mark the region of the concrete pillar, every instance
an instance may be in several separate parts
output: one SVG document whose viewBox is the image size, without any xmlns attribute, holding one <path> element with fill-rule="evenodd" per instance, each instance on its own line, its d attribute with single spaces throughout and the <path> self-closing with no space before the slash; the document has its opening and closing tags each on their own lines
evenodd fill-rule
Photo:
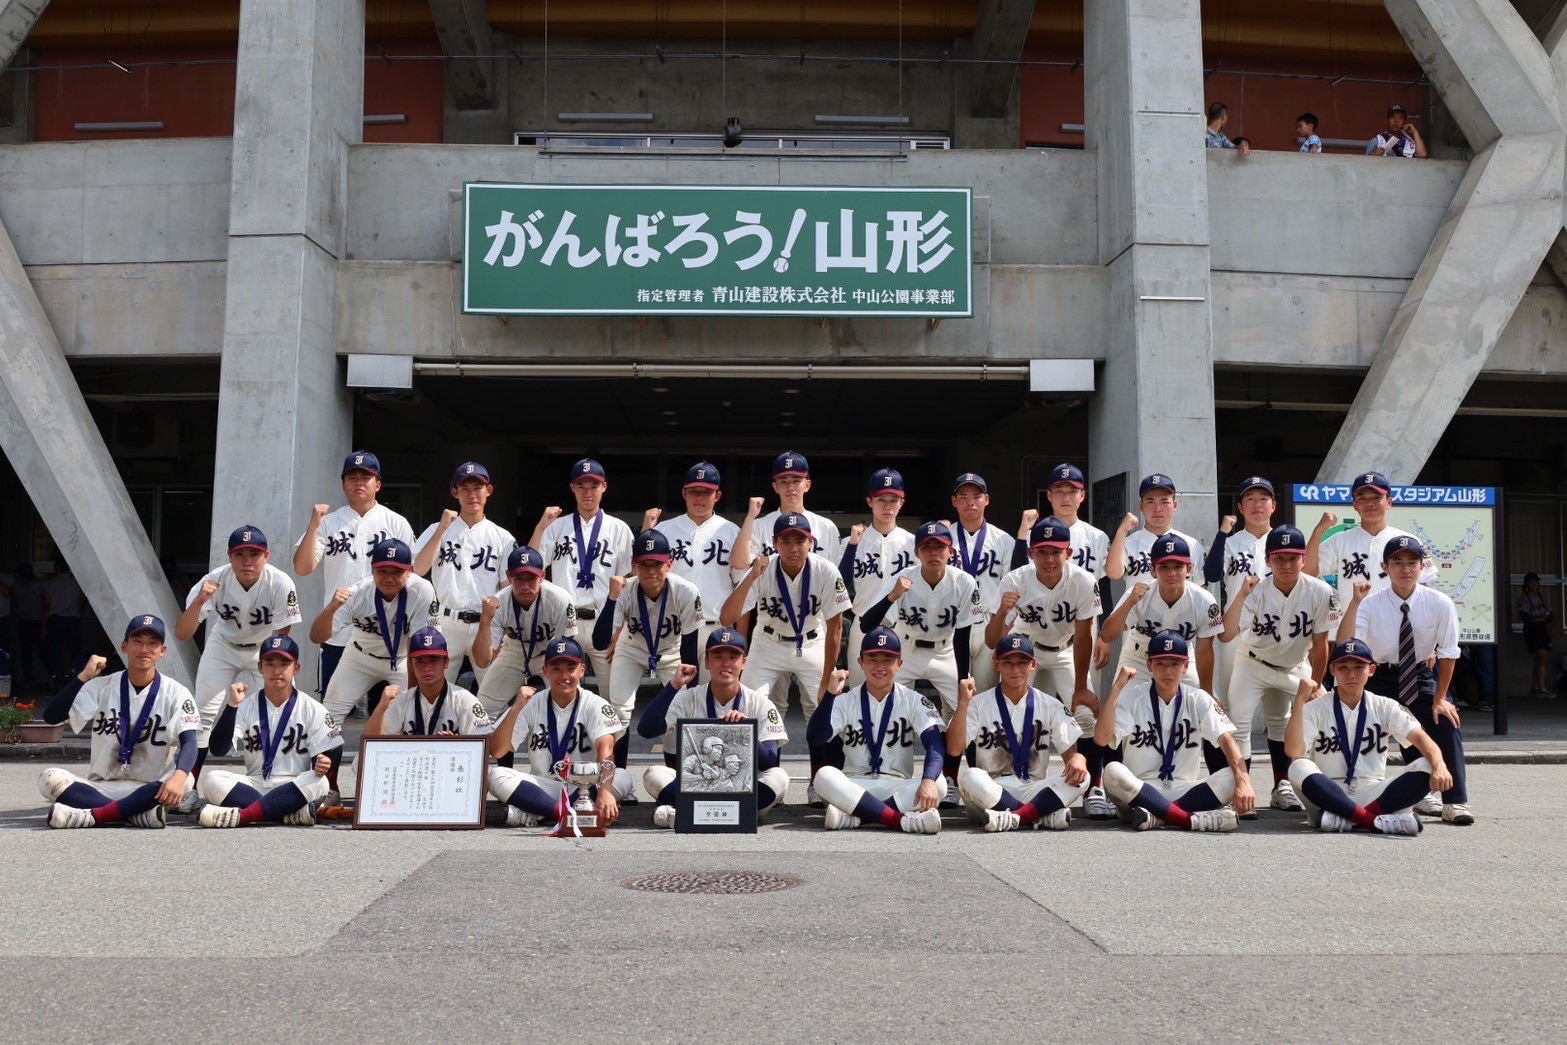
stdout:
<svg viewBox="0 0 1567 1045">
<path fill-rule="evenodd" d="M 210 556 L 215 564 L 224 560 L 226 535 L 243 521 L 259 525 L 272 541 L 274 563 L 290 573 L 291 544 L 315 503 L 340 501 L 338 471 L 351 439 L 351 403 L 336 355 L 333 306 L 336 263 L 343 252 L 348 146 L 363 140 L 364 0 L 246 0 L 242 7 L 238 50 L 229 249 Z M 300 598 L 308 622 L 323 603 L 319 574 L 300 582 Z"/>
<path fill-rule="evenodd" d="M 1210 301 L 1207 165 L 1205 150 L 1200 0 L 1090 0 L 1085 4 L 1086 146 L 1098 156 L 1099 260 L 1109 269 L 1108 351 L 1100 386 L 1090 407 L 1090 472 L 1094 482 L 1124 472 L 1127 506 L 1136 506 L 1139 477 L 1155 471 L 1171 474 L 1181 489 L 1177 528 L 1204 538 L 1217 522 L 1215 436 Z M 1118 520 L 1102 519 L 1097 522 L 1112 531 Z"/>
</svg>

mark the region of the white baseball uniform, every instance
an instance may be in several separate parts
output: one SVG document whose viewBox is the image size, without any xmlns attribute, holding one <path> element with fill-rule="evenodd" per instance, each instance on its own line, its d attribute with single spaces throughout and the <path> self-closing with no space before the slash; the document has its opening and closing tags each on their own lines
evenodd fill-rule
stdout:
<svg viewBox="0 0 1567 1045">
<path fill-rule="evenodd" d="M 852 816 L 864 792 L 907 813 L 914 812 L 918 789 L 924 778 L 924 748 L 920 737 L 929 728 L 944 729 L 935 701 L 902 684 L 895 684 L 886 697 L 878 699 L 863 686 L 850 687 L 834 699 L 830 720 L 833 738 L 842 740 L 844 764 L 841 770 L 829 766 L 815 778 L 818 794 L 826 801 Z M 946 780 L 939 774 L 934 782 L 940 798 L 946 795 Z M 879 753 L 879 766 L 872 766 L 872 749 Z"/>
<path fill-rule="evenodd" d="M 393 700 L 383 720 L 385 735 L 433 735 L 444 732 L 467 736 L 490 734 L 496 725 L 476 696 L 462 687 L 447 684 L 433 700 L 425 696 L 417 685 L 402 689 Z"/>
<path fill-rule="evenodd" d="M 883 595 L 887 578 L 916 564 L 914 538 L 912 532 L 895 526 L 890 533 L 884 534 L 872 527 L 867 527 L 857 545 L 845 545 L 854 549 L 850 574 L 844 578 L 852 587 L 852 611 L 856 618 L 862 617 Z M 857 686 L 864 681 L 863 671 L 852 651 L 854 647 L 851 640 L 851 655 L 847 658 L 850 686 Z"/>
<path fill-rule="evenodd" d="M 802 706 L 807 718 L 815 710 L 825 665 L 825 638 L 827 629 L 840 627 L 840 616 L 852 605 L 838 568 L 828 559 L 812 553 L 798 575 L 790 579 L 775 556 L 764 573 L 751 585 L 741 612 L 756 610 L 757 616 L 742 682 L 770 699 L 783 715 L 787 710 L 789 680 L 793 678 L 801 690 Z M 799 621 L 798 629 L 790 619 L 784 596 Z M 801 599 L 808 586 L 808 599 Z"/>
<path fill-rule="evenodd" d="M 1408 532 L 1389 525 L 1373 536 L 1360 525 L 1344 529 L 1324 539 L 1318 549 L 1319 576 L 1337 576 L 1336 586 L 1340 604 L 1346 606 L 1353 596 L 1353 584 L 1356 579 L 1369 581 L 1373 592 L 1389 587 L 1390 582 L 1383 568 L 1383 554 L 1386 544 L 1396 536 L 1411 536 Z M 1435 564 L 1427 555 L 1419 583 L 1430 584 L 1436 580 Z"/>
<path fill-rule="evenodd" d="M 630 574 L 633 534 L 627 524 L 601 510 L 593 519 L 582 519 L 574 509 L 558 518 L 547 527 L 541 539 L 541 552 L 547 564 L 549 580 L 566 590 L 572 597 L 578 621 L 590 634 L 599 612 L 608 611 L 609 580 L 612 576 Z M 610 651 L 595 651 L 588 642 L 584 649 L 596 683 L 602 689 L 610 684 Z M 581 565 L 586 561 L 588 568 L 586 584 L 581 574 Z"/>
<path fill-rule="evenodd" d="M 698 633 L 703 619 L 703 602 L 701 592 L 695 584 L 671 573 L 665 579 L 665 589 L 658 598 L 647 598 L 636 580 L 629 582 L 613 606 L 613 628 L 620 635 L 613 645 L 607 699 L 619 709 L 623 727 L 629 728 L 640 682 L 651 671 L 664 683 L 672 679 L 679 663 L 683 636 Z M 648 630 L 652 631 L 651 650 L 648 634 L 644 629 L 644 614 Z"/>
<path fill-rule="evenodd" d="M 924 579 L 921 565 L 916 565 L 888 578 L 882 589 L 880 598 L 886 598 L 899 579 L 908 578 L 913 586 L 893 604 L 884 623 L 897 632 L 903 649 L 902 664 L 896 676 L 897 682 L 907 686 L 924 679 L 937 689 L 942 698 L 944 718 L 950 719 L 957 705 L 958 673 L 953 639 L 958 628 L 984 629 L 985 615 L 978 584 L 974 578 L 953 565 L 945 566 L 941 577 L 934 585 Z"/>
<path fill-rule="evenodd" d="M 1030 803 L 1046 787 L 1054 791 L 1065 809 L 1071 807 L 1089 787 L 1087 781 L 1079 785 L 1067 784 L 1062 772 L 1050 773 L 1051 752 L 1061 757 L 1074 750 L 1082 729 L 1058 699 L 1032 688 L 1016 702 L 1009 700 L 998 687 L 977 693 L 969 702 L 966 718 L 967 735 L 973 755 L 972 764 L 961 769 L 958 779 L 962 803 L 971 810 L 994 809 L 1005 791 L 1021 803 Z M 1026 776 L 1018 770 L 1007 730 L 1027 756 Z"/>
<path fill-rule="evenodd" d="M 725 702 L 715 697 L 709 702 L 709 686 L 699 682 L 674 694 L 666 714 L 666 730 L 662 741 L 665 752 L 673 756 L 677 750 L 676 723 L 682 719 L 718 719 L 734 710 L 757 722 L 757 744 L 775 742 L 781 747 L 789 742 L 781 714 L 768 697 L 742 685 L 733 701 Z M 774 794 L 774 801 L 760 806 L 757 812 L 764 813 L 783 798 L 789 783 L 789 773 L 779 765 L 758 773 L 756 781 Z M 654 765 L 644 771 L 643 781 L 649 795 L 659 800 L 667 786 L 676 780 L 676 770 L 662 765 Z"/>
<path fill-rule="evenodd" d="M 1201 566 L 1205 558 L 1205 549 L 1202 542 L 1191 536 L 1173 528 L 1165 533 L 1155 534 L 1145 527 L 1141 527 L 1128 535 L 1124 543 L 1125 572 L 1124 579 L 1129 586 L 1140 580 L 1151 579 L 1153 570 L 1151 552 L 1154 542 L 1163 537 L 1172 535 L 1182 538 L 1188 545 L 1194 569 L 1200 576 Z"/>
<path fill-rule="evenodd" d="M 439 603 L 438 624 L 448 645 L 449 661 L 446 674 L 448 682 L 454 684 L 477 636 L 482 599 L 496 593 L 505 583 L 506 562 L 516 544 L 513 535 L 487 518 L 471 527 L 459 516 L 450 525 L 441 538 L 429 576 Z M 431 524 L 419 536 L 412 549 L 416 558 L 434 538 L 439 524 Z M 474 675 L 482 681 L 483 672 L 473 664 Z"/>
<path fill-rule="evenodd" d="M 731 558 L 740 529 L 733 523 L 715 514 L 699 524 L 687 513 L 671 519 L 660 520 L 656 527 L 670 541 L 672 557 L 671 573 L 696 584 L 701 593 L 704 612 L 698 635 L 699 648 L 703 647 L 709 634 L 719 626 L 719 611 L 745 572 L 743 564 L 738 569 Z M 700 681 L 708 678 L 704 663 L 698 665 Z"/>
<path fill-rule="evenodd" d="M 1309 657 L 1314 636 L 1325 635 L 1332 641 L 1330 620 L 1336 609 L 1336 597 L 1330 587 L 1318 578 L 1302 574 L 1289 594 L 1285 594 L 1271 575 L 1260 581 L 1241 609 L 1241 631 L 1229 652 L 1235 665 L 1224 702 L 1225 710 L 1237 728 L 1235 738 L 1244 756 L 1250 758 L 1252 728 L 1258 703 L 1262 704 L 1269 739 L 1281 742 L 1300 681 L 1311 676 Z"/>
<path fill-rule="evenodd" d="M 1223 556 L 1221 586 L 1223 597 L 1222 605 L 1225 609 L 1236 599 L 1245 577 L 1253 575 L 1263 577 L 1270 576 L 1265 549 L 1268 530 L 1260 535 L 1254 535 L 1242 528 L 1226 536 L 1222 551 Z M 1235 648 L 1217 648 L 1216 655 L 1215 695 L 1226 709 L 1231 708 L 1229 692 L 1235 670 L 1244 653 Z M 1237 738 L 1250 735 L 1249 718 L 1237 732 Z M 1199 569 L 1194 562 L 1194 573 Z"/>
<path fill-rule="evenodd" d="M 1076 688 L 1073 644 L 1078 620 L 1092 620 L 1097 602 L 1097 589 L 1093 575 L 1071 562 L 1065 562 L 1061 576 L 1054 587 L 1048 587 L 1039 576 L 1037 567 L 1032 562 L 1008 573 L 997 588 L 994 602 L 985 608 L 993 616 L 999 612 L 1002 595 L 1017 591 L 1020 599 L 1007 619 L 1007 632 L 1025 634 L 1035 646 L 1038 668 L 1034 677 L 1035 685 L 1070 706 Z"/>
<path fill-rule="evenodd" d="M 84 782 L 113 800 L 124 798 L 146 784 L 164 781 L 174 773 L 180 734 L 201 728 L 200 714 L 190 691 L 173 679 L 159 673 L 155 678 L 157 693 L 152 692 L 152 684 L 139 690 L 132 688 L 129 695 L 129 728 L 137 732 L 128 765 L 119 763 L 121 681 L 126 672 L 99 675 L 82 686 L 69 709 L 68 724 L 73 733 L 91 726 L 89 764 L 86 779 L 70 772 L 71 782 Z M 52 801 L 58 796 L 45 794 Z"/>
<path fill-rule="evenodd" d="M 1312 827 L 1321 826 L 1322 809 L 1306 799 L 1302 783 L 1311 774 L 1300 763 L 1307 760 L 1320 772 L 1339 784 L 1359 806 L 1368 806 L 1377 800 L 1390 781 L 1387 771 L 1388 738 L 1403 746 L 1410 746 L 1409 735 L 1420 726 L 1412 714 L 1393 698 L 1365 691 L 1359 705 L 1352 709 L 1330 693 L 1309 701 L 1302 709 L 1306 757 L 1291 765 L 1291 778 L 1302 797 Z M 1336 721 L 1335 704 L 1343 716 L 1346 733 L 1354 733 L 1359 744 L 1353 783 L 1346 784 L 1347 767 Z M 1422 757 L 1404 771 L 1419 767 L 1429 771 L 1429 765 Z M 1364 725 L 1360 719 L 1362 706 L 1365 710 Z"/>
<path fill-rule="evenodd" d="M 498 722 L 505 709 L 530 676 L 542 673 L 544 658 L 549 644 L 557 639 L 578 636 L 578 630 L 572 596 L 561 587 L 546 580 L 540 582 L 539 591 L 530 607 L 522 608 L 509 586 L 497 595 L 500 606 L 491 623 L 488 639 L 492 649 L 498 646 L 499 651 L 486 670 L 477 695 L 492 719 Z"/>
<path fill-rule="evenodd" d="M 209 803 L 221 805 L 235 786 L 242 783 L 263 794 L 287 783 L 293 783 L 309 802 L 324 798 L 330 788 L 326 778 L 313 772 L 314 758 L 344 745 L 340 726 L 319 701 L 296 689 L 286 723 L 283 718 L 286 709 L 269 703 L 267 728 L 277 745 L 270 775 L 265 775 L 264 745 L 260 720 L 260 702 L 267 700 L 264 691 L 252 693 L 235 711 L 231 747 L 243 755 L 244 773 L 211 766 L 203 770 L 198 782 L 199 793 Z"/>
<path fill-rule="evenodd" d="M 242 587 L 230 565 L 225 565 L 205 575 L 193 585 L 184 603 L 187 608 L 194 603 L 206 581 L 217 583 L 218 589 L 202 608 L 199 620 L 206 624 L 206 640 L 198 667 L 194 689 L 202 718 L 201 747 L 207 746 L 208 734 L 227 696 L 227 687 L 242 680 L 253 690 L 261 686 L 258 662 L 259 643 L 276 632 L 299 623 L 302 619 L 294 582 L 286 573 L 268 563 L 248 590 Z"/>
<path fill-rule="evenodd" d="M 322 520 L 317 530 L 315 545 L 327 603 L 338 588 L 349 587 L 371 575 L 370 554 L 375 545 L 386 539 L 397 539 L 412 547 L 414 539 L 410 524 L 403 516 L 378 503 L 362 516 L 346 504 L 334 510 Z M 346 646 L 352 637 L 350 631 L 344 630 L 333 635 L 325 645 Z M 294 547 L 299 548 L 305 538 L 302 534 Z"/>
<path fill-rule="evenodd" d="M 810 524 L 815 543 L 813 553 L 824 557 L 836 564 L 841 557 L 841 534 L 834 523 L 819 514 L 806 510 L 798 513 L 806 518 Z M 752 557 L 761 554 L 772 555 L 776 553 L 776 548 L 773 544 L 774 525 L 782 510 L 775 510 L 755 521 L 752 526 Z"/>
<path fill-rule="evenodd" d="M 1010 569 L 1017 539 L 1000 528 L 987 522 L 974 532 L 967 531 L 961 520 L 956 520 L 951 528 L 954 539 L 953 564 L 975 579 L 978 584 L 982 607 L 990 605 L 1002 578 Z M 993 687 L 997 680 L 994 665 L 984 640 L 984 625 L 987 619 L 970 635 L 970 656 L 971 672 L 979 689 Z"/>
<path fill-rule="evenodd" d="M 435 623 L 438 608 L 434 590 L 429 581 L 410 572 L 400 593 L 390 600 L 382 600 L 373 578 L 366 578 L 352 587 L 350 597 L 333 615 L 334 634 L 347 626 L 351 637 L 324 697 L 324 704 L 334 720 L 341 721 L 370 688 L 379 682 L 406 688 L 408 675 L 406 660 L 411 632 Z M 378 620 L 385 617 L 388 633 L 383 637 Z M 394 649 L 389 653 L 388 642 L 394 642 Z"/>
<path fill-rule="evenodd" d="M 616 709 L 593 692 L 579 687 L 577 699 L 565 707 L 555 704 L 553 711 L 553 737 L 550 705 L 554 703 L 551 691 L 548 687 L 535 694 L 517 716 L 512 731 L 513 750 L 527 759 L 527 770 L 491 765 L 489 772 L 490 794 L 498 801 L 507 802 L 519 785 L 525 781 L 542 791 L 552 800 L 558 800 L 565 784 L 552 772 L 556 757 L 550 749 L 553 738 L 562 757 L 579 762 L 598 762 L 597 743 L 603 736 L 617 737 L 624 729 Z M 630 776 L 626 769 L 617 769 L 611 786 L 618 800 L 630 791 Z"/>
<path fill-rule="evenodd" d="M 1185 680 L 1194 689 L 1198 683 L 1195 643 L 1197 639 L 1217 637 L 1223 631 L 1222 616 L 1217 602 L 1206 589 L 1189 580 L 1184 583 L 1182 593 L 1173 604 L 1167 603 L 1161 594 L 1157 582 L 1150 582 L 1150 588 L 1127 615 L 1118 666 L 1131 665 L 1139 672 L 1127 688 L 1150 680 L 1147 664 L 1146 651 L 1149 641 L 1161 631 L 1173 631 L 1181 635 L 1192 647 Z M 1134 588 L 1129 586 L 1116 609 L 1130 600 Z"/>
<path fill-rule="evenodd" d="M 1157 700 L 1152 682 L 1134 678 L 1122 691 L 1115 710 L 1113 746 L 1120 745 L 1122 753 L 1121 765 L 1139 781 L 1157 785 L 1165 798 L 1173 802 L 1197 784 L 1208 783 L 1223 804 L 1233 795 L 1234 779 L 1229 767 L 1209 775 L 1202 751 L 1202 740 L 1216 745 L 1222 736 L 1236 732 L 1234 726 L 1210 694 L 1198 688 L 1182 685 L 1169 703 L 1160 701 L 1157 723 L 1152 702 Z M 1171 781 L 1158 780 L 1165 751 L 1174 749 Z M 1125 806 L 1107 786 L 1119 808 Z M 1106 766 L 1106 775 L 1110 776 L 1113 763 Z"/>
</svg>

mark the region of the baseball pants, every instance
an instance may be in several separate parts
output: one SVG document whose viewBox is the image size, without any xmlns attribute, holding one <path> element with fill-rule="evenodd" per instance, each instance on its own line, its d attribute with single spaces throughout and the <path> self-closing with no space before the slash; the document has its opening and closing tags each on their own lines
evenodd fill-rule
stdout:
<svg viewBox="0 0 1567 1045">
<path fill-rule="evenodd" d="M 1282 742 L 1299 684 L 1310 676 L 1310 661 L 1304 661 L 1287 670 L 1264 662 L 1239 648 L 1225 651 L 1234 664 L 1226 688 L 1227 698 L 1220 698 L 1221 705 L 1237 728 L 1233 735 L 1245 759 L 1251 758 L 1253 725 L 1257 707 L 1261 704 L 1266 724 L 1266 735 L 1270 741 Z"/>
<path fill-rule="evenodd" d="M 329 787 L 326 777 L 308 770 L 291 779 L 285 778 L 264 779 L 223 769 L 209 768 L 204 771 L 198 781 L 198 790 L 202 798 L 214 805 L 222 805 L 236 785 L 244 785 L 258 793 L 264 795 L 281 786 L 293 784 L 308 802 L 318 801 L 327 795 Z"/>
<path fill-rule="evenodd" d="M 629 729 L 640 685 L 648 671 L 646 649 L 639 637 L 630 637 L 622 633 L 621 640 L 615 644 L 608 674 L 608 686 L 598 694 L 618 709 L 622 729 Z M 680 663 L 679 647 L 661 655 L 657 663 L 656 676 L 659 681 L 667 684 L 673 677 Z"/>
<path fill-rule="evenodd" d="M 1053 792 L 1063 808 L 1069 808 L 1084 795 L 1089 785 L 1087 781 L 1079 785 L 1068 784 L 1060 772 L 1041 780 L 1025 781 L 1014 775 L 993 776 L 986 771 L 973 767 L 964 767 L 958 774 L 958 787 L 961 803 L 972 818 L 982 820 L 986 810 L 998 808 L 1016 809 L 1031 803 L 1047 788 Z"/>
<path fill-rule="evenodd" d="M 503 644 L 500 652 L 485 671 L 476 694 L 493 721 L 498 721 L 517 694 L 519 689 L 528 683 L 529 678 L 540 672 L 530 671 L 522 645 L 508 638 Z M 544 648 L 541 644 L 535 651 L 535 660 L 541 670 Z"/>
<path fill-rule="evenodd" d="M 40 775 L 38 783 L 40 793 L 50 802 L 60 801 L 74 806 L 78 803 L 68 801 L 66 791 L 74 785 L 82 785 L 113 801 L 117 801 L 126 798 L 155 781 L 125 780 L 91 780 L 65 769 L 56 767 L 47 769 Z M 159 780 L 167 779 L 167 775 Z"/>
<path fill-rule="evenodd" d="M 1379 812 L 1391 814 L 1407 811 L 1425 796 L 1429 788 L 1430 763 L 1423 756 L 1407 764 L 1402 772 L 1380 780 L 1356 779 L 1351 792 L 1341 781 L 1325 775 L 1310 758 L 1300 758 L 1291 763 L 1289 776 L 1306 810 L 1308 823 L 1314 828 L 1320 828 L 1324 808 L 1316 803 L 1311 796 L 1322 797 L 1321 787 L 1349 806 L 1369 807 L 1388 793 L 1389 801 Z"/>
<path fill-rule="evenodd" d="M 482 683 L 485 672 L 481 670 L 472 662 L 471 653 L 478 631 L 478 622 L 464 622 L 443 610 L 435 621 L 447 643 L 449 659 L 446 674 L 447 685 L 455 685 L 461 672 L 465 658 L 469 658 L 470 666 L 477 680 Z"/>
<path fill-rule="evenodd" d="M 323 699 L 329 686 L 332 675 L 343 654 L 344 646 L 329 643 L 319 646 L 317 697 Z"/>
<path fill-rule="evenodd" d="M 821 638 L 805 642 L 798 657 L 793 640 L 783 643 L 758 629 L 752 640 L 746 666 L 742 674 L 742 684 L 770 698 L 782 717 L 788 705 L 788 688 L 791 678 L 799 684 L 802 707 L 807 721 L 816 708 L 824 670 L 825 641 Z M 827 622 L 828 627 L 839 627 L 837 620 Z"/>
<path fill-rule="evenodd" d="M 888 776 L 864 777 L 847 775 L 834 767 L 829 766 L 819 769 L 813 782 L 820 798 L 847 814 L 854 815 L 862 797 L 866 794 L 905 813 L 914 812 L 917 801 L 917 792 L 923 780 Z M 934 782 L 940 799 L 947 796 L 947 781 L 939 775 Z"/>
<path fill-rule="evenodd" d="M 651 766 L 643 773 L 643 784 L 649 795 L 660 805 L 674 805 L 679 795 L 678 775 L 676 769 L 665 766 Z M 784 796 L 789 784 L 789 773 L 779 765 L 757 773 L 758 816 L 766 813 L 778 804 Z"/>
<path fill-rule="evenodd" d="M 970 672 L 975 681 L 976 690 L 981 692 L 994 686 L 999 682 L 994 660 L 994 651 L 985 643 L 985 630 L 988 625 L 991 615 L 985 614 L 983 619 L 973 624 L 970 631 Z"/>
<path fill-rule="evenodd" d="M 358 701 L 366 696 L 370 688 L 381 682 L 404 689 L 409 685 L 406 660 L 400 660 L 394 669 L 389 659 L 368 654 L 360 650 L 357 645 L 350 645 L 345 650 L 334 673 L 323 702 L 327 710 L 336 721 L 342 722 Z"/>
<path fill-rule="evenodd" d="M 896 683 L 911 687 L 916 681 L 924 680 L 938 691 L 941 698 L 943 725 L 949 724 L 956 709 L 958 682 L 955 652 L 950 639 L 931 649 L 918 648 L 912 639 L 904 643 L 903 662 L 895 678 Z"/>
<path fill-rule="evenodd" d="M 715 621 L 705 622 L 699 626 L 697 634 L 698 664 L 698 672 L 697 681 L 704 683 L 708 681 L 710 677 L 706 666 L 705 650 L 707 641 L 712 632 L 720 628 L 720 624 Z"/>
<path fill-rule="evenodd" d="M 488 771 L 489 794 L 496 800 L 515 806 L 535 815 L 547 822 L 554 822 L 561 795 L 566 785 L 558 778 L 543 776 L 507 767 L 491 765 Z M 630 771 L 622 768 L 616 770 L 610 786 L 618 801 L 624 799 L 631 789 Z"/>
<path fill-rule="evenodd" d="M 1134 821 L 1131 810 L 1145 785 L 1151 787 L 1166 804 L 1177 804 L 1187 813 L 1219 808 L 1233 799 L 1235 788 L 1234 772 L 1227 767 L 1198 780 L 1175 779 L 1171 781 L 1145 780 L 1138 777 L 1121 762 L 1110 762 L 1104 766 L 1103 782 L 1107 795 L 1115 805 L 1121 820 L 1128 823 Z M 1190 804 L 1180 801 L 1191 793 Z"/>
<path fill-rule="evenodd" d="M 232 645 L 218 636 L 208 638 L 201 656 L 193 689 L 201 718 L 201 733 L 198 746 L 204 749 L 208 746 L 211 729 L 227 698 L 228 687 L 237 682 L 244 682 L 252 693 L 257 692 L 263 683 L 259 673 L 258 654 L 259 642 L 245 647 Z"/>
</svg>

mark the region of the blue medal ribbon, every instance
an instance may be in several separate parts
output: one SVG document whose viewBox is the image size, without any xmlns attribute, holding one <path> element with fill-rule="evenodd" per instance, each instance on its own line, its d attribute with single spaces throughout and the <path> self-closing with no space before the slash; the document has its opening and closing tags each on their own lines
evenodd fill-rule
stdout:
<svg viewBox="0 0 1567 1045">
<path fill-rule="evenodd" d="M 564 737 L 558 739 L 556 732 L 556 706 L 551 695 L 547 701 L 547 739 L 553 766 L 565 759 L 568 753 L 568 746 L 574 738 L 581 697 L 580 693 L 573 702 Z"/>
<path fill-rule="evenodd" d="M 577 547 L 577 589 L 588 590 L 593 588 L 593 569 L 596 559 L 596 549 L 598 545 L 604 514 L 601 509 L 595 516 L 589 535 L 589 541 L 584 545 L 583 536 L 582 519 L 579 513 L 573 512 L 574 535 Z"/>
<path fill-rule="evenodd" d="M 374 592 L 374 602 L 379 630 L 393 669 L 397 668 L 398 660 L 397 652 L 400 647 L 407 622 L 406 612 L 407 600 L 407 592 L 405 588 L 399 592 L 395 617 L 391 625 L 388 624 L 385 609 L 386 602 L 377 588 Z"/>
<path fill-rule="evenodd" d="M 540 608 L 544 597 L 542 589 L 535 597 L 532 613 L 527 631 L 526 646 L 524 662 L 524 670 L 529 671 L 537 642 L 537 625 Z M 523 634 L 522 614 L 524 609 L 513 595 L 512 602 L 514 611 L 515 629 L 520 640 Z"/>
<path fill-rule="evenodd" d="M 1035 690 L 1030 686 L 1025 698 L 1025 711 L 1021 737 L 1014 729 L 1007 700 L 998 685 L 994 691 L 999 716 L 1013 762 L 1014 774 L 1019 780 L 1026 781 L 1030 780 L 1029 753 L 1025 748 L 1032 744 L 1035 724 Z"/>
<path fill-rule="evenodd" d="M 647 661 L 649 671 L 656 673 L 659 657 L 658 652 L 659 636 L 669 595 L 670 585 L 666 577 L 662 594 L 659 599 L 657 615 L 657 629 L 650 625 L 647 602 L 640 584 L 636 587 L 636 600 L 640 624 L 648 654 Z"/>
<path fill-rule="evenodd" d="M 1184 685 L 1179 688 L 1173 704 L 1170 730 L 1168 736 L 1164 734 L 1161 720 L 1160 707 L 1162 702 L 1158 694 L 1156 683 L 1150 683 L 1150 691 L 1155 741 L 1162 759 L 1159 777 L 1161 782 L 1172 782 L 1176 750 L 1174 742 L 1175 733 L 1179 723 L 1184 699 Z"/>
<path fill-rule="evenodd" d="M 959 555 L 959 562 L 963 570 L 971 576 L 978 576 L 979 570 L 979 565 L 983 552 L 985 532 L 983 524 L 976 538 L 973 557 L 969 556 L 967 537 L 965 529 L 959 522 L 956 535 Z"/>
<path fill-rule="evenodd" d="M 800 611 L 797 617 L 788 589 L 787 579 L 780 560 L 775 560 L 775 579 L 788 621 L 795 632 L 796 656 L 802 656 L 805 637 L 805 623 L 810 611 L 810 564 L 808 556 L 801 573 Z"/>
<path fill-rule="evenodd" d="M 415 735 L 423 736 L 432 735 L 438 728 L 443 707 L 450 689 L 443 683 L 442 692 L 433 704 L 429 721 L 429 728 L 427 729 L 422 710 L 424 699 L 422 692 L 416 688 L 412 694 L 415 731 Z"/>
<path fill-rule="evenodd" d="M 1367 717 L 1367 698 L 1363 693 L 1359 706 L 1355 731 L 1352 737 L 1348 732 L 1342 703 L 1335 694 L 1333 699 L 1337 736 L 1345 766 L 1345 786 L 1352 785 L 1359 756 L 1360 741 L 1363 736 Z"/>
<path fill-rule="evenodd" d="M 258 694 L 259 708 L 259 728 L 263 759 L 263 779 L 269 779 L 272 775 L 275 758 L 284 736 L 297 701 L 298 693 L 296 688 L 291 693 L 283 708 L 275 733 L 270 730 L 268 720 L 269 701 L 264 691 Z"/>
<path fill-rule="evenodd" d="M 707 715 L 711 719 L 718 719 L 722 717 L 718 709 L 718 705 L 713 696 L 711 683 L 706 688 L 705 695 Z M 734 705 L 730 710 L 741 711 L 743 702 L 742 690 L 736 693 Z"/>
<path fill-rule="evenodd" d="M 122 673 L 120 688 L 120 709 L 118 725 L 119 755 L 119 764 L 126 767 L 130 764 L 136 743 L 150 719 L 161 684 L 161 673 L 156 673 L 147 691 L 147 695 L 133 726 L 130 711 L 130 698 L 132 690 L 128 671 Z"/>
<path fill-rule="evenodd" d="M 880 776 L 883 759 L 883 747 L 892 717 L 895 700 L 896 686 L 884 699 L 879 731 L 873 733 L 870 700 L 867 684 L 860 687 L 860 704 L 862 729 L 867 748 L 871 776 Z"/>
</svg>

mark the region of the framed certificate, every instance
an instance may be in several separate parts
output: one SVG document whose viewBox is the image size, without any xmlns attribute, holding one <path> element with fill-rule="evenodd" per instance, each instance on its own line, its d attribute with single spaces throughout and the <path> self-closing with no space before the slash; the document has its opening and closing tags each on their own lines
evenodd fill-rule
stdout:
<svg viewBox="0 0 1567 1045">
<path fill-rule="evenodd" d="M 737 722 L 700 719 L 679 719 L 676 727 L 679 794 L 677 798 L 675 831 L 686 833 L 757 833 L 756 763 L 757 757 L 757 722 L 753 718 Z"/>
<path fill-rule="evenodd" d="M 357 765 L 359 786 L 352 826 L 369 829 L 483 829 L 487 794 L 487 736 L 382 736 L 362 738 Z"/>
</svg>

